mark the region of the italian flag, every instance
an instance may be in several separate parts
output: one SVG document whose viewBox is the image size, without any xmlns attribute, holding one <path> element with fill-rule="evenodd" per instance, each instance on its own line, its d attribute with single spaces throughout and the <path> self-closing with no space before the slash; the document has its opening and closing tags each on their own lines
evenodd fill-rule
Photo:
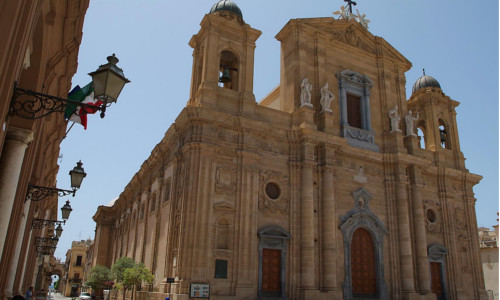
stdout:
<svg viewBox="0 0 500 300">
<path fill-rule="evenodd" d="M 87 127 L 87 114 L 94 114 L 99 106 L 102 105 L 102 101 L 94 99 L 94 90 L 93 83 L 91 82 L 82 88 L 78 85 L 70 91 L 68 95 L 68 99 L 71 100 L 90 105 L 97 107 L 95 108 L 81 107 L 71 103 L 68 104 L 65 110 L 65 119 L 81 124 L 86 131 Z"/>
</svg>

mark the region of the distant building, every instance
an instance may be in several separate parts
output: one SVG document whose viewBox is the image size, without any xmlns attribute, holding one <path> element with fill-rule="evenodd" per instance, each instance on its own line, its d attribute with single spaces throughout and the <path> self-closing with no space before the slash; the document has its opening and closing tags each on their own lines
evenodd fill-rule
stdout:
<svg viewBox="0 0 500 300">
<path fill-rule="evenodd" d="M 220 0 L 203 19 L 199 32 L 188 42 L 193 49 L 193 60 L 190 96 L 184 109 L 113 204 L 99 207 L 94 217 L 96 228 L 93 263 L 108 266 L 124 255 L 144 264 L 156 275 L 152 290 L 159 294 L 138 294 L 144 299 L 168 297 L 170 287 L 173 299 L 182 300 L 208 296 L 213 300 L 262 299 L 461 299 L 486 299 L 480 257 L 473 189 L 482 177 L 468 172 L 461 150 L 455 109 L 460 104 L 445 94 L 437 80 L 427 75 L 417 78 L 409 99 L 405 95 L 406 73 L 412 64 L 385 40 L 369 32 L 365 26 L 353 19 L 315 18 L 291 19 L 275 37 L 281 42 L 281 73 L 279 85 L 258 103 L 253 92 L 254 52 L 260 32 L 244 22 L 241 10 L 230 0 Z"/>
<path fill-rule="evenodd" d="M 92 242 L 91 240 L 72 241 L 72 247 L 67 251 L 66 258 L 66 274 L 65 283 L 64 296 L 69 297 L 77 297 L 81 291 L 84 275 L 84 270 L 86 263 L 87 255 L 87 251 Z"/>
<path fill-rule="evenodd" d="M 481 227 L 478 229 L 479 234 L 480 250 L 484 276 L 485 282 L 485 287 L 489 297 L 488 299 L 492 299 L 496 300 L 500 299 L 499 296 L 499 245 L 498 241 L 499 235 L 499 226 L 493 226 L 494 230 L 490 230 L 489 228 Z"/>
</svg>

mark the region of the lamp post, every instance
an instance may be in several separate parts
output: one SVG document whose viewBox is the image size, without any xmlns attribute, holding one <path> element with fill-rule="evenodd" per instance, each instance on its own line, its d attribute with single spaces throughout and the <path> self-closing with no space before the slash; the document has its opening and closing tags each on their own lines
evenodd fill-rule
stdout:
<svg viewBox="0 0 500 300">
<path fill-rule="evenodd" d="M 34 201 L 41 201 L 47 197 L 52 196 L 56 194 L 61 197 L 71 194 L 75 196 L 76 191 L 80 188 L 83 178 L 87 175 L 82 167 L 82 163 L 80 160 L 75 167 L 69 173 L 71 180 L 71 186 L 72 190 L 66 190 L 57 188 L 53 188 L 40 186 L 28 184 L 28 187 L 25 201 L 29 200 Z"/>
<path fill-rule="evenodd" d="M 68 104 L 85 108 L 75 113 L 76 115 L 87 114 L 89 110 L 94 112 L 97 110 L 101 111 L 101 118 L 104 118 L 106 107 L 116 101 L 124 85 L 130 81 L 124 77 L 123 70 L 116 65 L 118 59 L 114 54 L 107 57 L 108 63 L 101 66 L 95 71 L 88 74 L 92 77 L 94 88 L 94 98 L 103 101 L 101 105 L 97 106 L 86 104 L 80 102 L 21 88 L 17 87 L 17 82 L 14 83 L 14 90 L 10 106 L 10 115 L 15 115 L 27 119 L 37 119 L 42 118 L 54 112 L 64 113 Z M 20 101 L 21 97 L 25 101 Z"/>
<path fill-rule="evenodd" d="M 68 199 L 65 204 L 61 209 L 62 217 L 63 221 L 53 220 L 49 220 L 36 218 L 32 219 L 32 223 L 31 228 L 34 229 L 40 229 L 48 225 L 54 225 L 52 226 L 58 225 L 55 229 L 55 235 L 58 239 L 62 234 L 63 230 L 61 225 L 64 224 L 69 217 L 70 214 L 72 210 Z"/>
</svg>

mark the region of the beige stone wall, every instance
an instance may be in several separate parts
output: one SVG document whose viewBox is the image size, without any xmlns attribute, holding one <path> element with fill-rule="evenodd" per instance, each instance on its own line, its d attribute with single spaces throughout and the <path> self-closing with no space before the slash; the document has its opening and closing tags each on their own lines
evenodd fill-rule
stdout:
<svg viewBox="0 0 500 300">
<path fill-rule="evenodd" d="M 371 232 L 376 254 L 378 297 L 390 299 L 436 299 L 431 289 L 430 261 L 441 263 L 443 281 L 448 299 L 484 299 L 484 282 L 480 268 L 472 188 L 481 178 L 465 170 L 457 139 L 452 149 L 418 149 L 416 137 L 391 130 L 387 111 L 397 105 L 401 115 L 407 114 L 408 107 L 422 107 L 425 96 L 413 95 L 408 103 L 404 91 L 404 73 L 412 65 L 384 40 L 374 36 L 356 22 L 338 21 L 328 18 L 291 20 L 276 37 L 282 42 L 282 71 L 280 85 L 257 106 L 251 93 L 253 70 L 253 51 L 246 52 L 260 33 L 230 14 L 218 13 L 205 16 L 200 32 L 189 43 L 194 49 L 193 83 L 190 101 L 114 204 L 109 227 L 112 237 L 112 262 L 125 255 L 144 263 L 156 276 L 153 291 L 166 293 L 166 278 L 175 278 L 170 288 L 177 299 L 188 299 L 190 283 L 210 283 L 211 299 L 257 299 L 261 293 L 262 248 L 280 249 L 283 258 L 282 295 L 289 299 L 339 299 L 351 297 L 350 231 L 362 226 Z M 354 86 L 361 80 L 372 87 L 362 97 L 369 97 L 369 109 L 363 118 L 372 120 L 365 129 L 374 139 L 374 144 L 358 137 L 347 137 L 341 122 L 339 101 L 332 101 L 331 112 L 321 112 L 320 89 L 327 81 L 333 94 L 340 98 L 339 80 L 351 73 Z M 239 60 L 237 82 L 233 89 L 219 87 L 210 70 L 217 70 L 222 50 L 237 53 Z M 310 106 L 301 107 L 300 86 L 304 76 L 313 84 Z M 227 260 L 227 278 L 215 278 L 215 260 Z M 99 228 L 104 222 L 106 208 L 100 207 L 94 218 Z M 439 91 L 435 91 L 442 101 L 449 101 L 452 113 L 456 103 Z M 270 181 L 279 187 L 279 195 L 268 192 Z M 450 134 L 458 136 L 455 127 L 450 125 Z M 440 101 L 433 110 L 444 111 Z"/>
</svg>

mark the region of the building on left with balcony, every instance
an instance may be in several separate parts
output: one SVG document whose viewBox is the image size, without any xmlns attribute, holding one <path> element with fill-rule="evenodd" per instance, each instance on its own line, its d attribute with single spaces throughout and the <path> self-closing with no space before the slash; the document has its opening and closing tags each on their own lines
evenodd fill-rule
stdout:
<svg viewBox="0 0 500 300">
<path fill-rule="evenodd" d="M 65 264 L 66 275 L 63 279 L 63 284 L 62 291 L 65 297 L 76 297 L 83 291 L 82 289 L 84 281 L 84 277 L 86 272 L 86 268 L 88 265 L 87 258 L 89 249 L 91 249 L 93 244 L 93 240 L 87 239 L 89 240 L 73 241 L 72 244 L 71 249 L 68 250 L 66 254 L 66 266 Z"/>
<path fill-rule="evenodd" d="M 16 83 L 21 88 L 59 97 L 66 98 L 71 86 L 71 79 L 77 69 L 77 59 L 82 36 L 84 18 L 89 4 L 89 0 L 18 0 L 14 1 L 1 1 L 0 20 L 0 109 L 0 299 L 7 299 L 17 294 L 24 294 L 28 287 L 34 286 L 36 295 L 42 296 L 50 283 L 50 277 L 56 270 L 56 261 L 51 253 L 42 251 L 36 247 L 37 240 L 53 237 L 53 227 L 48 226 L 38 229 L 31 229 L 33 218 L 57 220 L 57 211 L 59 207 L 57 194 L 40 201 L 27 200 L 28 185 L 48 187 L 56 187 L 56 178 L 59 168 L 57 161 L 59 155 L 61 139 L 65 133 L 67 123 L 62 113 L 55 113 L 41 118 L 25 119 L 9 113 Z"/>
</svg>

